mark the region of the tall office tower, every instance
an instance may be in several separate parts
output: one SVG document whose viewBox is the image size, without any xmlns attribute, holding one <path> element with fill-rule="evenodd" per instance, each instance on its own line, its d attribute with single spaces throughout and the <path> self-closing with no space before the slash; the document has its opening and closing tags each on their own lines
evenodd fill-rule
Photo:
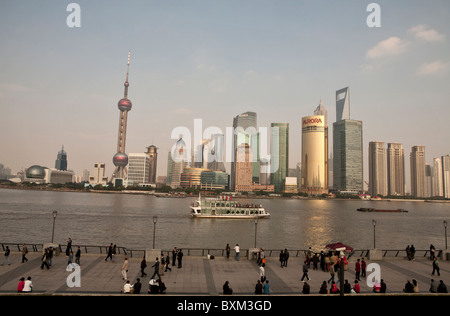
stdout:
<svg viewBox="0 0 450 316">
<path fill-rule="evenodd" d="M 315 108 L 314 115 L 323 115 L 324 117 L 325 137 L 325 153 L 324 151 L 325 157 L 325 168 L 326 172 L 325 179 L 325 183 L 326 187 L 329 187 L 330 180 L 329 177 L 329 173 L 330 165 L 329 167 L 328 146 L 328 141 L 329 143 L 328 136 L 328 112 L 324 106 L 323 105 L 321 99 L 319 105 L 316 109 Z"/>
<path fill-rule="evenodd" d="M 432 185 L 432 181 L 433 167 L 427 163 L 425 165 L 425 193 L 424 197 L 429 197 L 433 196 Z"/>
<path fill-rule="evenodd" d="M 275 191 L 281 192 L 283 188 L 284 182 L 288 175 L 289 167 L 289 123 L 271 123 L 271 152 L 272 166 L 277 170 L 271 170 L 270 177 L 270 184 L 273 184 Z"/>
<path fill-rule="evenodd" d="M 181 185 L 181 175 L 184 171 L 184 170 L 188 165 L 190 153 L 183 139 L 181 137 L 176 143 L 171 154 L 172 163 L 171 172 L 171 181 L 170 186 L 173 188 L 179 188 Z"/>
<path fill-rule="evenodd" d="M 149 174 L 148 183 L 156 183 L 157 165 L 157 152 L 158 148 L 156 146 L 152 145 L 151 144 L 148 148 L 147 146 L 147 150 L 146 154 L 149 156 L 150 160 L 150 165 Z"/>
<path fill-rule="evenodd" d="M 256 176 L 256 170 L 258 170 L 257 174 L 259 178 L 259 152 L 257 126 L 257 114 L 254 112 L 246 112 L 241 114 L 240 114 L 233 118 L 233 127 L 234 131 L 233 142 L 233 160 L 231 163 L 230 190 L 233 191 L 235 190 L 235 183 L 237 150 L 241 144 L 248 144 L 252 150 L 252 162 L 256 162 L 252 166 L 252 177 Z"/>
<path fill-rule="evenodd" d="M 137 186 L 143 184 L 149 184 L 150 164 L 150 157 L 145 153 L 130 153 L 128 156 L 128 174 L 127 181 L 128 185 Z"/>
<path fill-rule="evenodd" d="M 320 115 L 302 117 L 302 156 L 301 187 L 301 191 L 309 194 L 318 195 L 329 192 L 326 182 L 327 177 L 325 149 L 325 127 L 324 116 Z"/>
<path fill-rule="evenodd" d="M 442 158 L 440 157 L 438 158 L 433 158 L 433 167 L 432 184 L 432 188 L 433 196 L 440 197 L 444 196 L 443 191 L 443 175 L 442 162 Z"/>
<path fill-rule="evenodd" d="M 82 171 L 82 175 L 81 180 L 83 182 L 88 182 L 89 180 L 90 173 L 89 172 L 87 169 L 83 169 Z"/>
<path fill-rule="evenodd" d="M 252 169 L 252 150 L 250 145 L 246 143 L 242 143 L 236 150 L 235 176 L 235 187 L 234 192 L 252 192 L 252 174 L 253 176 Z"/>
<path fill-rule="evenodd" d="M 415 197 L 425 197 L 426 184 L 425 183 L 425 146 L 414 146 L 411 148 L 410 159 L 411 195 Z"/>
<path fill-rule="evenodd" d="M 333 187 L 335 190 L 354 193 L 361 192 L 363 191 L 363 142 L 362 121 L 350 120 L 346 119 L 333 123 Z"/>
<path fill-rule="evenodd" d="M 173 162 L 172 155 L 171 151 L 168 152 L 167 167 L 167 171 L 165 184 L 170 186 L 172 181 L 172 170 Z"/>
<path fill-rule="evenodd" d="M 396 195 L 405 196 L 405 171 L 404 154 L 404 150 L 401 143 L 387 143 L 387 185 L 388 195 Z"/>
<path fill-rule="evenodd" d="M 62 149 L 58 152 L 56 161 L 55 162 L 55 169 L 65 171 L 67 171 L 67 154 L 64 150 L 64 146 L 62 146 Z"/>
<path fill-rule="evenodd" d="M 450 198 L 450 155 L 446 155 L 441 157 L 442 161 L 442 174 L 443 190 L 443 194 L 444 198 Z"/>
<path fill-rule="evenodd" d="M 122 181 L 126 178 L 127 174 L 126 167 L 128 163 L 128 157 L 125 151 L 126 138 L 127 122 L 128 112 L 132 109 L 132 104 L 128 97 L 128 90 L 129 84 L 128 79 L 129 75 L 130 55 L 129 51 L 128 56 L 127 69 L 126 80 L 124 84 L 124 96 L 118 103 L 118 107 L 120 111 L 119 122 L 118 136 L 117 147 L 117 152 L 113 158 L 113 162 L 116 167 L 112 177 L 111 182 L 116 181 L 116 179 L 122 179 L 113 185 L 120 186 Z"/>
<path fill-rule="evenodd" d="M 373 196 L 382 195 L 384 196 L 387 195 L 387 190 L 386 167 L 386 151 L 384 146 L 384 142 L 374 141 L 369 142 L 369 194 Z"/>
<path fill-rule="evenodd" d="M 224 134 L 213 134 L 210 139 L 205 141 L 204 145 L 204 149 L 203 156 L 205 162 L 202 167 L 208 169 L 215 171 L 221 171 L 225 172 L 226 170 L 224 163 L 224 150 L 223 152 L 224 144 Z"/>
<path fill-rule="evenodd" d="M 350 102 L 349 87 L 347 87 L 336 91 L 336 121 L 346 120 L 350 119 Z"/>
</svg>

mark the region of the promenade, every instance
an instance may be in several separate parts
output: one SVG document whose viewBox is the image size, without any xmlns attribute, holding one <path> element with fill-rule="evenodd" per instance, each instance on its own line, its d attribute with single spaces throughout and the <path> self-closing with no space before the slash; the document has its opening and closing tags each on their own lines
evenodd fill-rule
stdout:
<svg viewBox="0 0 450 316">
<path fill-rule="evenodd" d="M 49 270 L 41 268 L 40 253 L 34 252 L 28 253 L 28 261 L 21 264 L 21 253 L 12 251 L 10 257 L 11 264 L 0 265 L 0 295 L 15 294 L 20 277 L 32 277 L 33 292 L 22 295 L 120 295 L 124 284 L 121 273 L 124 255 L 115 255 L 113 261 L 105 262 L 105 254 L 83 254 L 80 263 L 80 287 L 68 287 L 67 278 L 74 270 L 66 271 L 67 257 L 62 253 L 53 258 L 53 263 Z M 167 288 L 166 295 L 198 296 L 213 296 L 222 295 L 222 285 L 228 280 L 234 295 L 254 295 L 255 284 L 259 278 L 259 268 L 255 261 L 242 258 L 236 262 L 233 250 L 229 259 L 218 257 L 210 260 L 205 257 L 191 256 L 184 256 L 182 268 L 170 265 L 171 270 L 164 273 L 161 277 Z M 431 277 L 437 282 L 442 279 L 449 290 L 450 280 L 450 262 L 440 260 L 440 276 L 436 275 L 432 276 L 432 262 L 427 258 L 420 257 L 412 261 L 403 258 L 387 259 L 376 261 L 366 260 L 368 264 L 374 262 L 379 264 L 381 269 L 381 277 L 387 285 L 387 295 L 403 294 L 403 288 L 407 280 L 417 279 L 420 293 L 428 295 Z M 271 295 L 301 295 L 303 285 L 301 281 L 303 257 L 290 257 L 287 267 L 281 268 L 278 258 L 272 257 L 266 261 L 266 275 L 270 285 Z M 132 284 L 140 277 L 142 285 L 141 295 L 147 295 L 149 281 L 153 273 L 154 258 L 147 258 L 146 277 L 141 277 L 140 270 L 141 258 L 129 258 L 128 278 Z M 327 271 L 313 270 L 312 265 L 309 271 L 311 295 L 318 295 L 320 285 L 331 277 Z M 350 257 L 345 277 L 352 286 L 355 278 L 354 265 L 357 257 Z M 361 293 L 355 295 L 374 294 L 368 286 L 365 278 L 360 278 Z M 336 274 L 335 281 L 339 280 Z"/>
</svg>

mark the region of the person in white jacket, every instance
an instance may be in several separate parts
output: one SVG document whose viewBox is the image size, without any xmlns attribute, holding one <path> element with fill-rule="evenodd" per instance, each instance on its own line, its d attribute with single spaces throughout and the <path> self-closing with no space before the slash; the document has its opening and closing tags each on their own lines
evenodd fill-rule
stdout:
<svg viewBox="0 0 450 316">
<path fill-rule="evenodd" d="M 128 264 L 128 259 L 126 256 L 124 259 L 124 262 L 121 268 L 121 272 L 123 277 L 123 280 L 127 280 Z"/>
<path fill-rule="evenodd" d="M 22 292 L 32 292 L 32 289 L 33 285 L 31 279 L 31 278 L 29 275 L 27 279 L 24 283 L 24 286 Z"/>
</svg>

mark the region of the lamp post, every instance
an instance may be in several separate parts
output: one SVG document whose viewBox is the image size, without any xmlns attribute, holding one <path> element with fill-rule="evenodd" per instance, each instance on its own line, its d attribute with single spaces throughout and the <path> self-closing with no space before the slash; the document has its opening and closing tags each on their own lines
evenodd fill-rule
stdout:
<svg viewBox="0 0 450 316">
<path fill-rule="evenodd" d="M 374 220 L 372 220 L 373 228 L 374 236 L 373 240 L 374 244 L 374 249 L 376 249 L 376 234 L 375 230 L 376 226 L 376 221 Z"/>
<path fill-rule="evenodd" d="M 258 217 L 255 216 L 254 220 L 255 228 L 255 233 L 254 244 L 254 248 L 256 248 L 257 235 L 257 231 Z"/>
<path fill-rule="evenodd" d="M 52 215 L 53 217 L 53 222 L 52 237 L 52 244 L 54 241 L 54 234 L 55 226 L 55 222 L 57 215 L 57 211 L 53 211 Z"/>
<path fill-rule="evenodd" d="M 155 236 L 156 226 L 157 220 L 157 216 L 153 216 L 154 229 L 153 234 L 153 249 L 155 249 Z"/>
<path fill-rule="evenodd" d="M 445 219 L 443 222 L 445 233 L 445 248 L 447 251 L 447 222 Z"/>
</svg>

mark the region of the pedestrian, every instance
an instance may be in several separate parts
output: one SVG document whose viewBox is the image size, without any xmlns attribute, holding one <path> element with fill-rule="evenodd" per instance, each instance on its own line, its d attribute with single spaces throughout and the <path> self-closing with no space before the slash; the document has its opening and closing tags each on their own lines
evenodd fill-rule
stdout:
<svg viewBox="0 0 450 316">
<path fill-rule="evenodd" d="M 49 266 L 52 266 L 53 251 L 53 247 L 49 247 L 48 249 L 47 262 Z"/>
<path fill-rule="evenodd" d="M 140 294 L 140 292 L 142 285 L 140 281 L 140 278 L 137 278 L 135 283 L 133 285 L 133 294 Z"/>
<path fill-rule="evenodd" d="M 406 249 L 406 252 L 408 260 L 411 260 L 411 252 L 409 244 Z"/>
<path fill-rule="evenodd" d="M 223 286 L 223 294 L 226 295 L 231 295 L 233 292 L 232 288 L 230 288 L 229 283 L 229 281 L 226 281 Z"/>
<path fill-rule="evenodd" d="M 72 251 L 72 239 L 69 237 L 67 241 L 66 252 L 66 256 L 69 256 L 70 254 L 71 249 Z"/>
<path fill-rule="evenodd" d="M 325 255 L 323 251 L 321 251 L 320 256 L 320 267 L 322 271 L 325 271 Z"/>
<path fill-rule="evenodd" d="M 410 249 L 411 255 L 411 260 L 415 260 L 415 251 L 416 253 L 414 245 L 411 245 Z"/>
<path fill-rule="evenodd" d="M 112 242 L 108 248 L 107 258 L 106 256 L 105 260 L 106 262 L 109 257 L 111 260 L 112 263 L 113 257 L 112 258 L 113 250 L 113 245 Z"/>
<path fill-rule="evenodd" d="M 31 278 L 32 277 L 28 276 L 26 281 L 24 282 L 24 286 L 22 290 L 22 292 L 32 292 L 33 285 L 31 279 Z"/>
<path fill-rule="evenodd" d="M 182 268 L 182 264 L 183 254 L 182 249 L 180 249 L 177 254 L 178 266 L 178 268 Z"/>
<path fill-rule="evenodd" d="M 304 294 L 310 294 L 310 287 L 308 283 L 306 282 L 304 282 L 302 292 Z"/>
<path fill-rule="evenodd" d="M 413 288 L 413 292 L 415 293 L 419 293 L 419 291 L 418 282 L 414 279 L 412 280 Z"/>
<path fill-rule="evenodd" d="M 318 269 L 319 257 L 317 253 L 314 253 L 313 257 L 312 258 L 313 266 L 313 270 L 317 270 Z"/>
<path fill-rule="evenodd" d="M 170 256 L 168 251 L 167 253 L 165 263 L 165 268 L 164 272 L 168 272 L 166 271 L 169 270 L 171 271 L 170 264 Z"/>
<path fill-rule="evenodd" d="M 25 284 L 25 278 L 23 277 L 21 278 L 20 278 L 17 289 L 17 292 L 22 292 Z"/>
<path fill-rule="evenodd" d="M 359 281 L 360 281 L 360 276 L 361 268 L 360 259 L 357 259 L 357 262 L 355 264 L 355 279 Z"/>
<path fill-rule="evenodd" d="M 257 280 L 257 284 L 255 286 L 255 294 L 262 294 L 263 285 L 262 284 L 260 280 Z"/>
<path fill-rule="evenodd" d="M 45 249 L 43 255 L 41 259 L 41 268 L 42 270 L 45 265 L 47 268 L 47 270 L 49 270 L 49 266 L 47 262 L 47 259 L 48 251 L 49 250 Z"/>
<path fill-rule="evenodd" d="M 177 249 L 175 246 L 174 249 L 172 251 L 172 266 L 175 266 L 175 262 L 177 258 Z"/>
<path fill-rule="evenodd" d="M 25 244 L 23 242 L 22 247 L 22 263 L 26 262 L 29 260 L 26 258 L 26 254 L 28 253 L 28 250 Z"/>
<path fill-rule="evenodd" d="M 262 264 L 259 268 L 259 273 L 261 282 L 264 283 L 265 279 L 266 281 L 265 270 L 265 264 Z"/>
<path fill-rule="evenodd" d="M 328 282 L 324 281 L 323 282 L 319 290 L 319 294 L 328 294 L 327 283 Z"/>
<path fill-rule="evenodd" d="M 284 254 L 283 250 L 280 251 L 279 260 L 281 264 L 282 269 L 284 265 L 284 259 L 285 261 L 284 256 Z"/>
<path fill-rule="evenodd" d="M 129 280 L 127 279 L 128 265 L 128 258 L 126 257 L 125 256 L 123 264 L 121 268 L 121 273 L 124 281 L 125 280 Z"/>
<path fill-rule="evenodd" d="M 429 292 L 433 293 L 437 293 L 437 286 L 434 279 L 431 279 Z"/>
<path fill-rule="evenodd" d="M 146 277 L 147 274 L 144 272 L 146 271 L 144 271 L 147 266 L 145 256 L 143 256 L 140 264 L 141 273 L 141 277 Z"/>
<path fill-rule="evenodd" d="M 432 263 L 433 271 L 432 270 L 432 275 L 434 275 L 435 271 L 437 272 L 438 276 L 440 276 L 440 272 L 439 263 L 437 257 L 435 257 Z"/>
<path fill-rule="evenodd" d="M 154 272 L 151 278 L 152 279 L 154 279 L 154 276 L 157 275 L 160 280 L 161 278 L 159 271 L 160 267 L 160 263 L 158 257 L 156 257 L 156 261 L 154 265 L 151 267 L 154 267 Z"/>
<path fill-rule="evenodd" d="M 133 286 L 134 285 L 131 285 L 129 280 L 127 280 L 123 287 L 122 292 L 122 293 L 127 294 L 131 294 Z"/>
<path fill-rule="evenodd" d="M 289 257 L 289 253 L 287 249 L 285 247 L 284 254 L 284 267 L 287 267 L 287 265 Z"/>
<path fill-rule="evenodd" d="M 270 289 L 269 280 L 266 280 L 264 285 L 263 288 L 263 294 L 270 294 Z"/>
<path fill-rule="evenodd" d="M 436 256 L 435 257 L 435 252 L 436 250 L 433 244 L 430 244 L 430 260 L 434 260 Z"/>
<path fill-rule="evenodd" d="M 229 259 L 230 253 L 231 248 L 230 247 L 228 243 L 227 242 L 226 249 L 226 258 Z"/>
<path fill-rule="evenodd" d="M 443 280 L 438 281 L 440 282 L 438 286 L 437 291 L 439 293 L 448 293 L 447 287 L 446 286 L 444 282 L 443 281 Z"/>
<path fill-rule="evenodd" d="M 365 260 L 363 259 L 365 258 L 362 258 L 361 263 L 361 277 L 364 277 L 365 279 L 366 275 L 366 267 L 367 265 Z"/>
<path fill-rule="evenodd" d="M 6 246 L 5 252 L 4 254 L 4 258 L 1 265 L 5 265 L 4 264 L 6 261 L 8 265 L 10 265 L 9 254 L 10 256 L 10 251 L 9 246 Z"/>
<path fill-rule="evenodd" d="M 75 259 L 76 257 L 75 261 L 79 266 L 80 264 L 81 251 L 80 246 L 78 246 L 77 251 L 75 255 Z"/>
<path fill-rule="evenodd" d="M 410 280 L 407 280 L 407 284 L 406 282 L 404 289 L 402 290 L 406 293 L 414 293 L 414 287 Z"/>
<path fill-rule="evenodd" d="M 303 281 L 305 277 L 306 277 L 309 282 L 310 280 L 310 279 L 308 275 L 308 264 L 306 259 L 303 264 L 303 274 L 301 280 L 302 281 Z"/>
<path fill-rule="evenodd" d="M 355 283 L 353 289 L 355 293 L 360 293 L 360 286 L 358 280 L 355 280 L 354 283 Z"/>
<path fill-rule="evenodd" d="M 238 244 L 236 244 L 235 248 L 234 246 L 235 254 L 235 260 L 238 261 L 239 261 L 240 253 L 240 249 Z"/>
<path fill-rule="evenodd" d="M 381 279 L 380 286 L 380 293 L 386 293 L 387 286 L 383 279 Z"/>
<path fill-rule="evenodd" d="M 73 261 L 73 252 L 71 249 L 69 252 L 68 261 L 67 265 L 70 265 Z"/>
<path fill-rule="evenodd" d="M 328 279 L 328 283 L 330 283 L 330 281 L 334 282 L 335 272 L 334 266 L 330 266 L 329 273 L 330 271 L 330 276 L 331 276 L 329 280 Z"/>
</svg>

